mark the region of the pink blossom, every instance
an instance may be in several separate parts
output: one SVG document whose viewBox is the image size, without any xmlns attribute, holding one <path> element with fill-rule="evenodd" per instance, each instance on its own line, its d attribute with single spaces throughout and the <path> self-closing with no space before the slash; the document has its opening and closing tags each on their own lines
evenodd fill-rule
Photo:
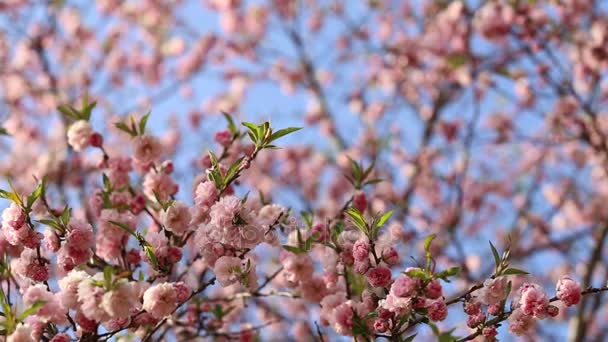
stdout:
<svg viewBox="0 0 608 342">
<path fill-rule="evenodd" d="M 161 212 L 161 221 L 167 230 L 172 232 L 178 235 L 182 235 L 187 232 L 190 228 L 191 215 L 188 207 L 185 203 L 176 201 L 165 211 Z"/>
<path fill-rule="evenodd" d="M 239 281 L 239 276 L 242 271 L 242 260 L 236 257 L 222 256 L 215 262 L 214 272 L 217 279 L 220 284 L 225 287 L 233 284 Z"/>
<path fill-rule="evenodd" d="M 150 199 L 156 200 L 157 197 L 161 202 L 165 202 L 169 200 L 171 196 L 175 195 L 178 191 L 179 187 L 178 186 L 171 177 L 171 176 L 165 173 L 158 173 L 152 170 L 144 175 L 143 188 L 144 194 Z"/>
<path fill-rule="evenodd" d="M 397 265 L 399 262 L 399 255 L 397 251 L 392 247 L 387 247 L 382 250 L 381 257 L 382 259 L 387 265 L 392 266 Z"/>
<path fill-rule="evenodd" d="M 562 276 L 557 283 L 556 288 L 557 298 L 563 302 L 566 306 L 570 306 L 578 304 L 582 298 L 580 285 L 574 280 L 569 276 Z"/>
<path fill-rule="evenodd" d="M 483 288 L 479 290 L 478 300 L 482 303 L 486 305 L 491 305 L 499 303 L 506 298 L 507 292 L 507 279 L 504 277 L 497 277 L 499 278 L 485 280 Z"/>
<path fill-rule="evenodd" d="M 153 286 L 146 290 L 143 296 L 143 309 L 156 318 L 161 318 L 170 315 L 176 309 L 178 302 L 178 293 L 173 283 L 162 283 Z"/>
<path fill-rule="evenodd" d="M 28 324 L 19 324 L 11 335 L 7 337 L 7 342 L 35 342 L 35 337 L 34 339 L 33 334 L 32 327 Z"/>
<path fill-rule="evenodd" d="M 338 334 L 345 335 L 350 335 L 353 327 L 354 317 L 354 310 L 350 301 L 348 301 L 341 304 L 334 308 L 333 327 Z"/>
<path fill-rule="evenodd" d="M 133 141 L 134 157 L 137 162 L 144 165 L 149 164 L 155 162 L 160 158 L 162 151 L 162 147 L 159 140 L 156 137 L 149 135 L 136 136 Z"/>
<path fill-rule="evenodd" d="M 66 308 L 62 306 L 57 296 L 47 290 L 46 286 L 42 284 L 39 284 L 28 287 L 23 294 L 23 301 L 25 306 L 28 307 L 39 301 L 43 301 L 45 304 L 36 311 L 36 315 L 42 322 L 51 322 L 60 324 L 66 322 L 66 314 L 67 312 Z"/>
<path fill-rule="evenodd" d="M 78 301 L 80 305 L 80 309 L 85 317 L 88 319 L 99 322 L 104 322 L 110 319 L 109 315 L 102 306 L 103 297 L 106 291 L 103 287 L 96 285 L 87 278 L 79 283 L 77 293 Z M 103 282 L 103 274 L 99 273 L 93 276 L 92 280 L 100 282 Z"/>
<path fill-rule="evenodd" d="M 406 315 L 410 314 L 412 307 L 412 298 L 398 297 L 391 293 L 384 299 L 379 301 L 379 306 L 391 312 L 400 317 Z"/>
<path fill-rule="evenodd" d="M 442 300 L 433 300 L 427 307 L 428 312 L 428 316 L 431 320 L 436 321 L 440 321 L 444 320 L 447 316 L 447 307 L 446 303 Z"/>
<path fill-rule="evenodd" d="M 371 286 L 376 287 L 386 287 L 390 284 L 391 280 L 391 270 L 385 267 L 380 266 L 371 269 L 367 272 L 366 277 Z"/>
<path fill-rule="evenodd" d="M 489 326 L 491 327 L 487 327 L 483 328 L 482 333 L 483 336 L 491 340 L 493 340 L 498 334 L 498 333 L 495 326 Z"/>
<path fill-rule="evenodd" d="M 284 279 L 291 283 L 296 283 L 300 281 L 304 281 L 308 280 L 312 277 L 313 273 L 313 264 L 311 258 L 307 255 L 297 255 L 290 252 L 287 257 L 281 260 L 284 269 L 282 273 Z"/>
<path fill-rule="evenodd" d="M 49 341 L 52 342 L 70 342 L 71 340 L 70 336 L 68 334 L 64 333 L 60 333 L 53 336 L 53 338 Z"/>
<path fill-rule="evenodd" d="M 425 289 L 425 293 L 427 298 L 432 299 L 436 299 L 442 296 L 442 287 L 439 281 L 440 280 L 435 279 L 429 283 Z"/>
<path fill-rule="evenodd" d="M 353 245 L 352 249 L 352 253 L 355 260 L 356 261 L 363 261 L 368 258 L 369 258 L 369 244 L 367 240 L 365 239 L 360 239 Z"/>
<path fill-rule="evenodd" d="M 402 275 L 397 277 L 393 283 L 390 289 L 390 293 L 398 297 L 405 297 L 412 296 L 416 291 L 418 286 L 418 282 L 414 279 L 406 275 Z"/>
<path fill-rule="evenodd" d="M 84 120 L 78 120 L 71 125 L 68 130 L 67 135 L 69 145 L 77 152 L 81 151 L 88 147 L 90 143 L 90 138 L 93 132 L 93 131 L 88 121 Z"/>
<path fill-rule="evenodd" d="M 108 314 L 111 318 L 126 318 L 130 316 L 130 312 L 133 308 L 137 308 L 139 305 L 139 298 L 134 292 L 131 283 L 123 283 L 121 282 L 115 287 L 105 293 L 102 298 L 101 306 Z"/>
<path fill-rule="evenodd" d="M 329 325 L 329 322 L 333 320 L 333 309 L 346 301 L 346 294 L 343 292 L 339 292 L 331 294 L 326 296 L 322 299 L 320 303 L 321 309 L 320 315 L 321 323 L 325 325 Z"/>
<path fill-rule="evenodd" d="M 59 286 L 61 290 L 59 294 L 61 299 L 61 302 L 63 306 L 69 309 L 73 309 L 77 308 L 78 304 L 78 288 L 80 283 L 84 280 L 89 278 L 89 276 L 86 272 L 73 270 L 64 277 L 59 280 Z"/>
<path fill-rule="evenodd" d="M 48 267 L 47 260 L 43 258 L 39 260 L 36 251 L 29 249 L 24 249 L 21 254 L 19 259 L 13 259 L 13 266 L 15 273 L 22 277 L 28 278 L 34 281 L 38 282 L 42 282 L 48 280 L 50 273 Z"/>
<path fill-rule="evenodd" d="M 535 284 L 528 283 L 523 285 L 521 289 L 521 297 L 519 302 L 521 310 L 524 314 L 536 316 L 538 318 L 544 318 L 546 314 L 546 310 L 549 303 L 547 296 L 543 289 L 539 285 Z"/>
<path fill-rule="evenodd" d="M 508 321 L 509 323 L 508 329 L 510 333 L 519 336 L 523 336 L 529 334 L 533 326 L 535 321 L 533 317 L 524 313 L 520 308 L 516 308 L 513 312 L 509 317 Z"/>
</svg>

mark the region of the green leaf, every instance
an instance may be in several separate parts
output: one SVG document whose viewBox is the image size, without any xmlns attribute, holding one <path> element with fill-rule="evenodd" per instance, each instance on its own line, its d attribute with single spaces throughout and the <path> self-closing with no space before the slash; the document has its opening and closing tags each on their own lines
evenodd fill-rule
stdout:
<svg viewBox="0 0 608 342">
<path fill-rule="evenodd" d="M 128 226 L 126 224 L 114 221 L 109 220 L 108 222 L 124 230 L 130 234 L 137 238 L 138 237 L 134 230 L 133 230 Z"/>
<path fill-rule="evenodd" d="M 313 223 L 313 214 L 303 211 L 300 214 L 305 223 L 308 228 L 311 228 Z"/>
<path fill-rule="evenodd" d="M 78 110 L 69 105 L 58 105 L 57 110 L 66 116 L 67 116 L 75 120 L 79 120 L 83 119 L 81 115 Z"/>
<path fill-rule="evenodd" d="M 529 274 L 528 272 L 515 268 L 509 268 L 502 272 L 501 276 L 512 275 L 525 275 Z"/>
<path fill-rule="evenodd" d="M 152 247 L 147 242 L 143 247 L 145 253 L 147 257 L 153 266 L 154 269 L 158 269 L 158 260 Z"/>
<path fill-rule="evenodd" d="M 49 219 L 42 219 L 36 221 L 40 223 L 46 225 L 59 231 L 62 232 L 64 231 L 63 227 L 57 222 L 53 220 Z"/>
<path fill-rule="evenodd" d="M 379 183 L 383 181 L 383 179 L 378 178 L 374 178 L 376 179 L 372 179 L 367 181 L 362 185 L 371 185 Z"/>
<path fill-rule="evenodd" d="M 367 235 L 369 233 L 367 227 L 367 225 L 360 211 L 355 208 L 349 208 L 344 212 L 351 218 L 351 222 L 360 230 L 365 234 Z"/>
<path fill-rule="evenodd" d="M 231 116 L 227 113 L 222 111 L 222 113 L 225 119 L 227 120 L 228 124 L 228 129 L 233 136 L 234 137 L 238 136 L 239 135 L 239 131 L 234 121 Z"/>
<path fill-rule="evenodd" d="M 146 125 L 149 117 L 151 113 L 149 110 L 141 119 L 139 123 L 139 133 L 140 135 L 144 135 L 145 133 Z"/>
<path fill-rule="evenodd" d="M 452 69 L 456 69 L 466 64 L 467 60 L 467 55 L 460 53 L 456 53 L 458 54 L 453 54 L 447 57 L 446 60 L 446 64 Z"/>
<path fill-rule="evenodd" d="M 283 245 L 282 247 L 286 250 L 290 252 L 296 254 L 300 254 L 304 252 L 298 247 L 296 247 L 288 245 Z"/>
<path fill-rule="evenodd" d="M 452 267 L 435 275 L 438 278 L 442 279 L 447 282 L 450 282 L 448 278 L 448 277 L 452 277 L 457 275 L 460 273 L 461 269 L 460 267 Z"/>
<path fill-rule="evenodd" d="M 68 225 L 70 220 L 71 214 L 71 209 L 66 205 L 64 208 L 64 209 L 61 216 L 61 220 L 64 225 Z"/>
<path fill-rule="evenodd" d="M 436 238 L 436 234 L 430 234 L 424 241 L 424 249 L 428 256 L 429 254 L 430 256 L 430 248 L 432 241 Z"/>
<path fill-rule="evenodd" d="M 414 334 L 402 340 L 402 342 L 413 342 L 415 338 L 417 335 L 418 334 Z"/>
<path fill-rule="evenodd" d="M 35 202 L 41 195 L 44 190 L 44 179 L 36 188 L 27 198 L 27 205 L 26 207 L 28 210 L 32 208 L 32 206 Z"/>
<path fill-rule="evenodd" d="M 247 122 L 243 122 L 242 125 L 248 128 L 250 133 L 250 137 L 251 137 L 253 142 L 256 143 L 260 140 L 261 136 L 261 128 L 256 125 L 252 123 Z"/>
<path fill-rule="evenodd" d="M 9 135 L 8 131 L 3 127 L 0 126 L 0 135 Z"/>
<path fill-rule="evenodd" d="M 286 135 L 297 131 L 302 129 L 302 127 L 289 127 L 287 128 L 281 129 L 273 133 L 268 140 L 268 142 L 271 142 L 280 138 Z"/>
<path fill-rule="evenodd" d="M 391 210 L 383 215 L 380 219 L 377 224 L 377 227 L 382 227 L 388 220 L 393 214 L 394 212 L 394 210 Z"/>
<path fill-rule="evenodd" d="M 406 275 L 413 278 L 426 279 L 428 278 L 428 276 L 426 272 L 420 269 L 415 269 L 404 272 Z"/>
<path fill-rule="evenodd" d="M 46 304 L 46 301 L 39 300 L 34 302 L 31 306 L 22 312 L 17 318 L 17 322 L 22 322 L 28 317 L 31 315 L 35 314 L 40 308 Z"/>
<path fill-rule="evenodd" d="M 501 261 L 501 259 L 497 250 L 490 240 L 489 242 L 493 256 L 496 268 L 497 269 L 499 268 Z"/>
<path fill-rule="evenodd" d="M 128 126 L 123 122 L 118 122 L 113 125 L 118 129 L 127 133 L 131 136 L 133 137 L 137 136 L 137 132 L 135 132 Z"/>
<path fill-rule="evenodd" d="M 109 266 L 105 266 L 103 271 L 104 279 L 104 286 L 106 289 L 110 289 L 112 284 L 112 278 L 113 270 L 112 266 L 108 265 Z"/>
<path fill-rule="evenodd" d="M 227 184 L 228 183 L 233 180 L 232 179 L 237 173 L 239 169 L 244 158 L 245 157 L 241 157 L 232 164 L 226 172 L 225 179 Z"/>
</svg>

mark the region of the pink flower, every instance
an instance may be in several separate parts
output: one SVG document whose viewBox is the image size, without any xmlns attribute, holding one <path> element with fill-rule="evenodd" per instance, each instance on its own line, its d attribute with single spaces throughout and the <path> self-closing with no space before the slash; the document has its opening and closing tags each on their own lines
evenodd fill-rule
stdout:
<svg viewBox="0 0 608 342">
<path fill-rule="evenodd" d="M 426 297 L 430 299 L 436 299 L 442 296 L 442 287 L 439 281 L 440 280 L 435 279 L 428 284 L 425 290 Z"/>
<path fill-rule="evenodd" d="M 310 280 L 313 274 L 314 269 L 312 259 L 307 255 L 297 255 L 289 252 L 287 257 L 281 260 L 281 265 L 282 263 L 284 269 L 282 275 L 284 279 L 291 283 L 298 283 L 299 281 L 303 281 Z"/>
<path fill-rule="evenodd" d="M 430 303 L 427 307 L 428 312 L 428 316 L 431 320 L 436 321 L 440 321 L 444 320 L 447 316 L 447 307 L 446 303 L 442 300 L 435 300 Z"/>
<path fill-rule="evenodd" d="M 77 296 L 81 311 L 86 318 L 98 322 L 105 322 L 110 320 L 110 316 L 105 310 L 102 305 L 104 295 L 106 291 L 103 287 L 95 285 L 93 281 L 100 282 L 104 282 L 104 277 L 102 273 L 97 273 L 90 279 L 85 279 L 78 284 Z"/>
<path fill-rule="evenodd" d="M 35 342 L 36 340 L 33 336 L 33 332 L 32 327 L 28 324 L 19 324 L 16 328 L 14 332 L 9 336 L 8 337 L 6 341 L 9 342 Z"/>
<path fill-rule="evenodd" d="M 532 316 L 526 315 L 520 308 L 516 308 L 513 312 L 508 318 L 509 324 L 508 328 L 509 332 L 515 335 L 520 336 L 527 335 L 531 330 L 533 326 L 535 321 Z"/>
<path fill-rule="evenodd" d="M 46 286 L 42 284 L 39 284 L 28 287 L 23 294 L 23 302 L 26 307 L 29 307 L 38 301 L 43 301 L 46 303 L 41 307 L 36 311 L 36 316 L 43 322 L 51 322 L 60 324 L 65 322 L 67 310 L 61 304 L 57 296 L 47 290 Z"/>
<path fill-rule="evenodd" d="M 491 327 L 487 327 L 483 328 L 482 333 L 483 336 L 491 340 L 492 342 L 497 335 L 498 334 L 495 326 L 489 326 Z"/>
<path fill-rule="evenodd" d="M 402 275 L 397 277 L 391 286 L 390 293 L 398 297 L 405 297 L 412 296 L 416 291 L 418 284 L 417 280 L 406 275 Z"/>
<path fill-rule="evenodd" d="M 64 333 L 58 333 L 60 334 L 56 334 L 50 341 L 51 342 L 70 342 L 71 340 L 70 336 L 68 334 Z"/>
<path fill-rule="evenodd" d="M 167 230 L 172 232 L 178 235 L 182 235 L 190 230 L 190 226 L 191 217 L 190 212 L 188 206 L 184 203 L 179 201 L 175 201 L 166 211 L 161 212 L 161 221 Z"/>
<path fill-rule="evenodd" d="M 118 286 L 107 292 L 103 295 L 101 305 L 111 318 L 126 318 L 130 316 L 130 310 L 139 306 L 139 298 L 134 292 L 131 283 L 120 283 Z"/>
<path fill-rule="evenodd" d="M 480 312 L 481 308 L 481 303 L 479 302 L 466 301 L 464 304 L 464 312 L 468 315 L 474 315 Z"/>
<path fill-rule="evenodd" d="M 379 300 L 379 306 L 391 312 L 400 317 L 406 315 L 410 314 L 412 307 L 412 298 L 398 297 L 391 293 L 383 300 Z"/>
<path fill-rule="evenodd" d="M 42 234 L 35 231 L 26 224 L 27 217 L 25 213 L 17 204 L 13 203 L 8 207 L 2 211 L 2 225 L 4 232 L 4 236 L 9 243 L 14 246 L 19 246 L 23 245 L 28 248 L 34 249 L 39 245 L 42 238 Z"/>
<path fill-rule="evenodd" d="M 37 282 L 41 282 L 45 281 L 49 279 L 49 273 L 48 264 L 46 263 L 46 259 L 42 259 L 42 262 L 38 259 L 36 251 L 31 249 L 24 249 L 21 254 L 19 258 L 13 260 L 13 266 L 15 273 L 22 277 L 25 277 Z"/>
<path fill-rule="evenodd" d="M 369 244 L 366 239 L 360 239 L 353 245 L 352 252 L 355 261 L 364 261 L 364 260 L 369 258 Z"/>
<path fill-rule="evenodd" d="M 366 276 L 369 283 L 374 287 L 386 287 L 390 284 L 391 280 L 391 270 L 385 267 L 380 266 L 373 268 L 367 272 Z"/>
<path fill-rule="evenodd" d="M 505 277 L 500 277 L 498 278 L 485 280 L 483 288 L 479 290 L 479 294 L 478 299 L 482 304 L 489 305 L 497 304 L 506 298 L 507 292 L 507 281 Z"/>
<path fill-rule="evenodd" d="M 194 201 L 196 205 L 201 207 L 210 208 L 215 202 L 219 193 L 219 192 L 214 183 L 210 181 L 204 181 L 197 185 L 195 192 Z"/>
<path fill-rule="evenodd" d="M 77 308 L 78 304 L 78 297 L 77 293 L 79 284 L 84 280 L 89 278 L 89 276 L 86 272 L 73 270 L 64 277 L 59 280 L 59 285 L 61 292 L 59 293 L 62 305 L 69 309 L 73 309 Z"/>
<path fill-rule="evenodd" d="M 334 308 L 333 327 L 338 334 L 345 335 L 350 335 L 353 327 L 354 311 L 352 306 L 351 301 L 347 301 Z"/>
<path fill-rule="evenodd" d="M 69 128 L 67 133 L 68 143 L 74 150 L 78 152 L 83 150 L 90 145 L 90 138 L 93 132 L 93 131 L 88 121 L 84 120 L 78 120 L 72 124 Z"/>
<path fill-rule="evenodd" d="M 568 276 L 564 276 L 560 278 L 556 286 L 557 298 L 563 302 L 566 306 L 570 306 L 575 305 L 579 303 L 582 297 L 580 285 L 574 280 Z"/>
<path fill-rule="evenodd" d="M 391 247 L 387 247 L 382 250 L 381 257 L 384 262 L 389 266 L 393 266 L 399 263 L 399 257 L 398 253 L 395 249 Z"/>
<path fill-rule="evenodd" d="M 146 290 L 143 296 L 143 309 L 156 318 L 161 318 L 170 315 L 177 308 L 178 300 L 178 293 L 173 283 L 162 283 L 153 286 Z"/>
<path fill-rule="evenodd" d="M 320 318 L 322 324 L 327 325 L 333 320 L 333 309 L 346 301 L 346 294 L 343 292 L 338 292 L 336 293 L 325 296 L 321 301 L 320 304 L 321 307 Z"/>
<path fill-rule="evenodd" d="M 133 142 L 134 154 L 134 158 L 138 163 L 146 165 L 155 162 L 160 158 L 162 151 L 162 147 L 159 140 L 156 137 L 148 135 L 142 135 L 134 138 Z"/>
<path fill-rule="evenodd" d="M 178 185 L 173 180 L 169 174 L 163 173 L 158 173 L 152 170 L 144 175 L 143 187 L 143 191 L 146 196 L 151 199 L 156 200 L 157 197 L 164 202 L 169 200 L 171 196 L 176 194 L 179 189 Z"/>
<path fill-rule="evenodd" d="M 243 271 L 241 270 L 242 262 L 240 258 L 227 256 L 221 256 L 216 262 L 214 268 L 214 272 L 217 279 L 220 284 L 225 287 L 233 284 L 239 282 L 239 274 Z"/>
<path fill-rule="evenodd" d="M 549 303 L 548 299 L 544 291 L 540 286 L 536 284 L 532 284 L 528 283 L 523 285 L 521 289 L 521 297 L 519 302 L 521 310 L 524 314 L 528 315 L 532 315 L 538 318 L 544 318 L 546 314 L 546 310 Z"/>
<path fill-rule="evenodd" d="M 467 320 L 467 326 L 472 329 L 475 328 L 484 322 L 486 317 L 485 316 L 482 311 L 477 313 L 469 316 Z"/>
</svg>

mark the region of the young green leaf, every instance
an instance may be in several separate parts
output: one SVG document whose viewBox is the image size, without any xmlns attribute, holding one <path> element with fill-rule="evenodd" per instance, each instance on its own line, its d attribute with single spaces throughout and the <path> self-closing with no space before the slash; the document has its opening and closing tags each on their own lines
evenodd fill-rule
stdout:
<svg viewBox="0 0 608 342">
<path fill-rule="evenodd" d="M 501 259 L 497 250 L 490 240 L 489 242 L 493 256 L 496 268 L 497 269 L 498 269 L 501 262 Z"/>
<path fill-rule="evenodd" d="M 128 226 L 126 224 L 110 220 L 108 222 L 124 230 L 130 234 L 137 238 L 138 237 L 136 233 Z"/>
<path fill-rule="evenodd" d="M 277 131 L 270 135 L 270 137 L 267 142 L 271 142 L 280 138 L 286 135 L 297 131 L 303 129 L 300 127 L 289 127 L 287 128 L 281 129 Z"/>
<path fill-rule="evenodd" d="M 38 312 L 39 309 L 46 304 L 46 301 L 38 300 L 33 303 L 30 307 L 25 310 L 17 317 L 17 321 L 18 323 L 22 322 L 28 317 Z"/>
<path fill-rule="evenodd" d="M 528 272 L 515 268 L 508 268 L 501 274 L 502 276 L 511 275 L 525 275 L 529 274 Z"/>
<path fill-rule="evenodd" d="M 144 135 L 148 119 L 151 113 L 149 110 L 141 119 L 139 123 L 139 133 L 140 135 Z"/>
<path fill-rule="evenodd" d="M 377 227 L 382 227 L 388 220 L 391 217 L 394 212 L 394 210 L 391 210 L 383 215 L 380 219 L 377 224 Z"/>
<path fill-rule="evenodd" d="M 424 249 L 428 256 L 430 253 L 430 248 L 432 241 L 436 238 L 436 234 L 430 234 L 424 241 Z"/>
</svg>

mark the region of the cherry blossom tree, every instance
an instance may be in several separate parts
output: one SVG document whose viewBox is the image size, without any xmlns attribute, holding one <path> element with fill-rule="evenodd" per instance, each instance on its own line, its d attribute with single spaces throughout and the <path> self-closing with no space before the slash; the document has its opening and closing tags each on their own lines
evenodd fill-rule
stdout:
<svg viewBox="0 0 608 342">
<path fill-rule="evenodd" d="M 132 0 L 0 0 L 0 209 L 0 339 L 8 341 L 186 341 L 190 340 L 295 341 L 459 341 L 536 340 L 601 341 L 608 338 L 607 318 L 608 160 L 608 4 L 598 0 L 432 0 L 410 1 L 386 0 Z"/>
</svg>

